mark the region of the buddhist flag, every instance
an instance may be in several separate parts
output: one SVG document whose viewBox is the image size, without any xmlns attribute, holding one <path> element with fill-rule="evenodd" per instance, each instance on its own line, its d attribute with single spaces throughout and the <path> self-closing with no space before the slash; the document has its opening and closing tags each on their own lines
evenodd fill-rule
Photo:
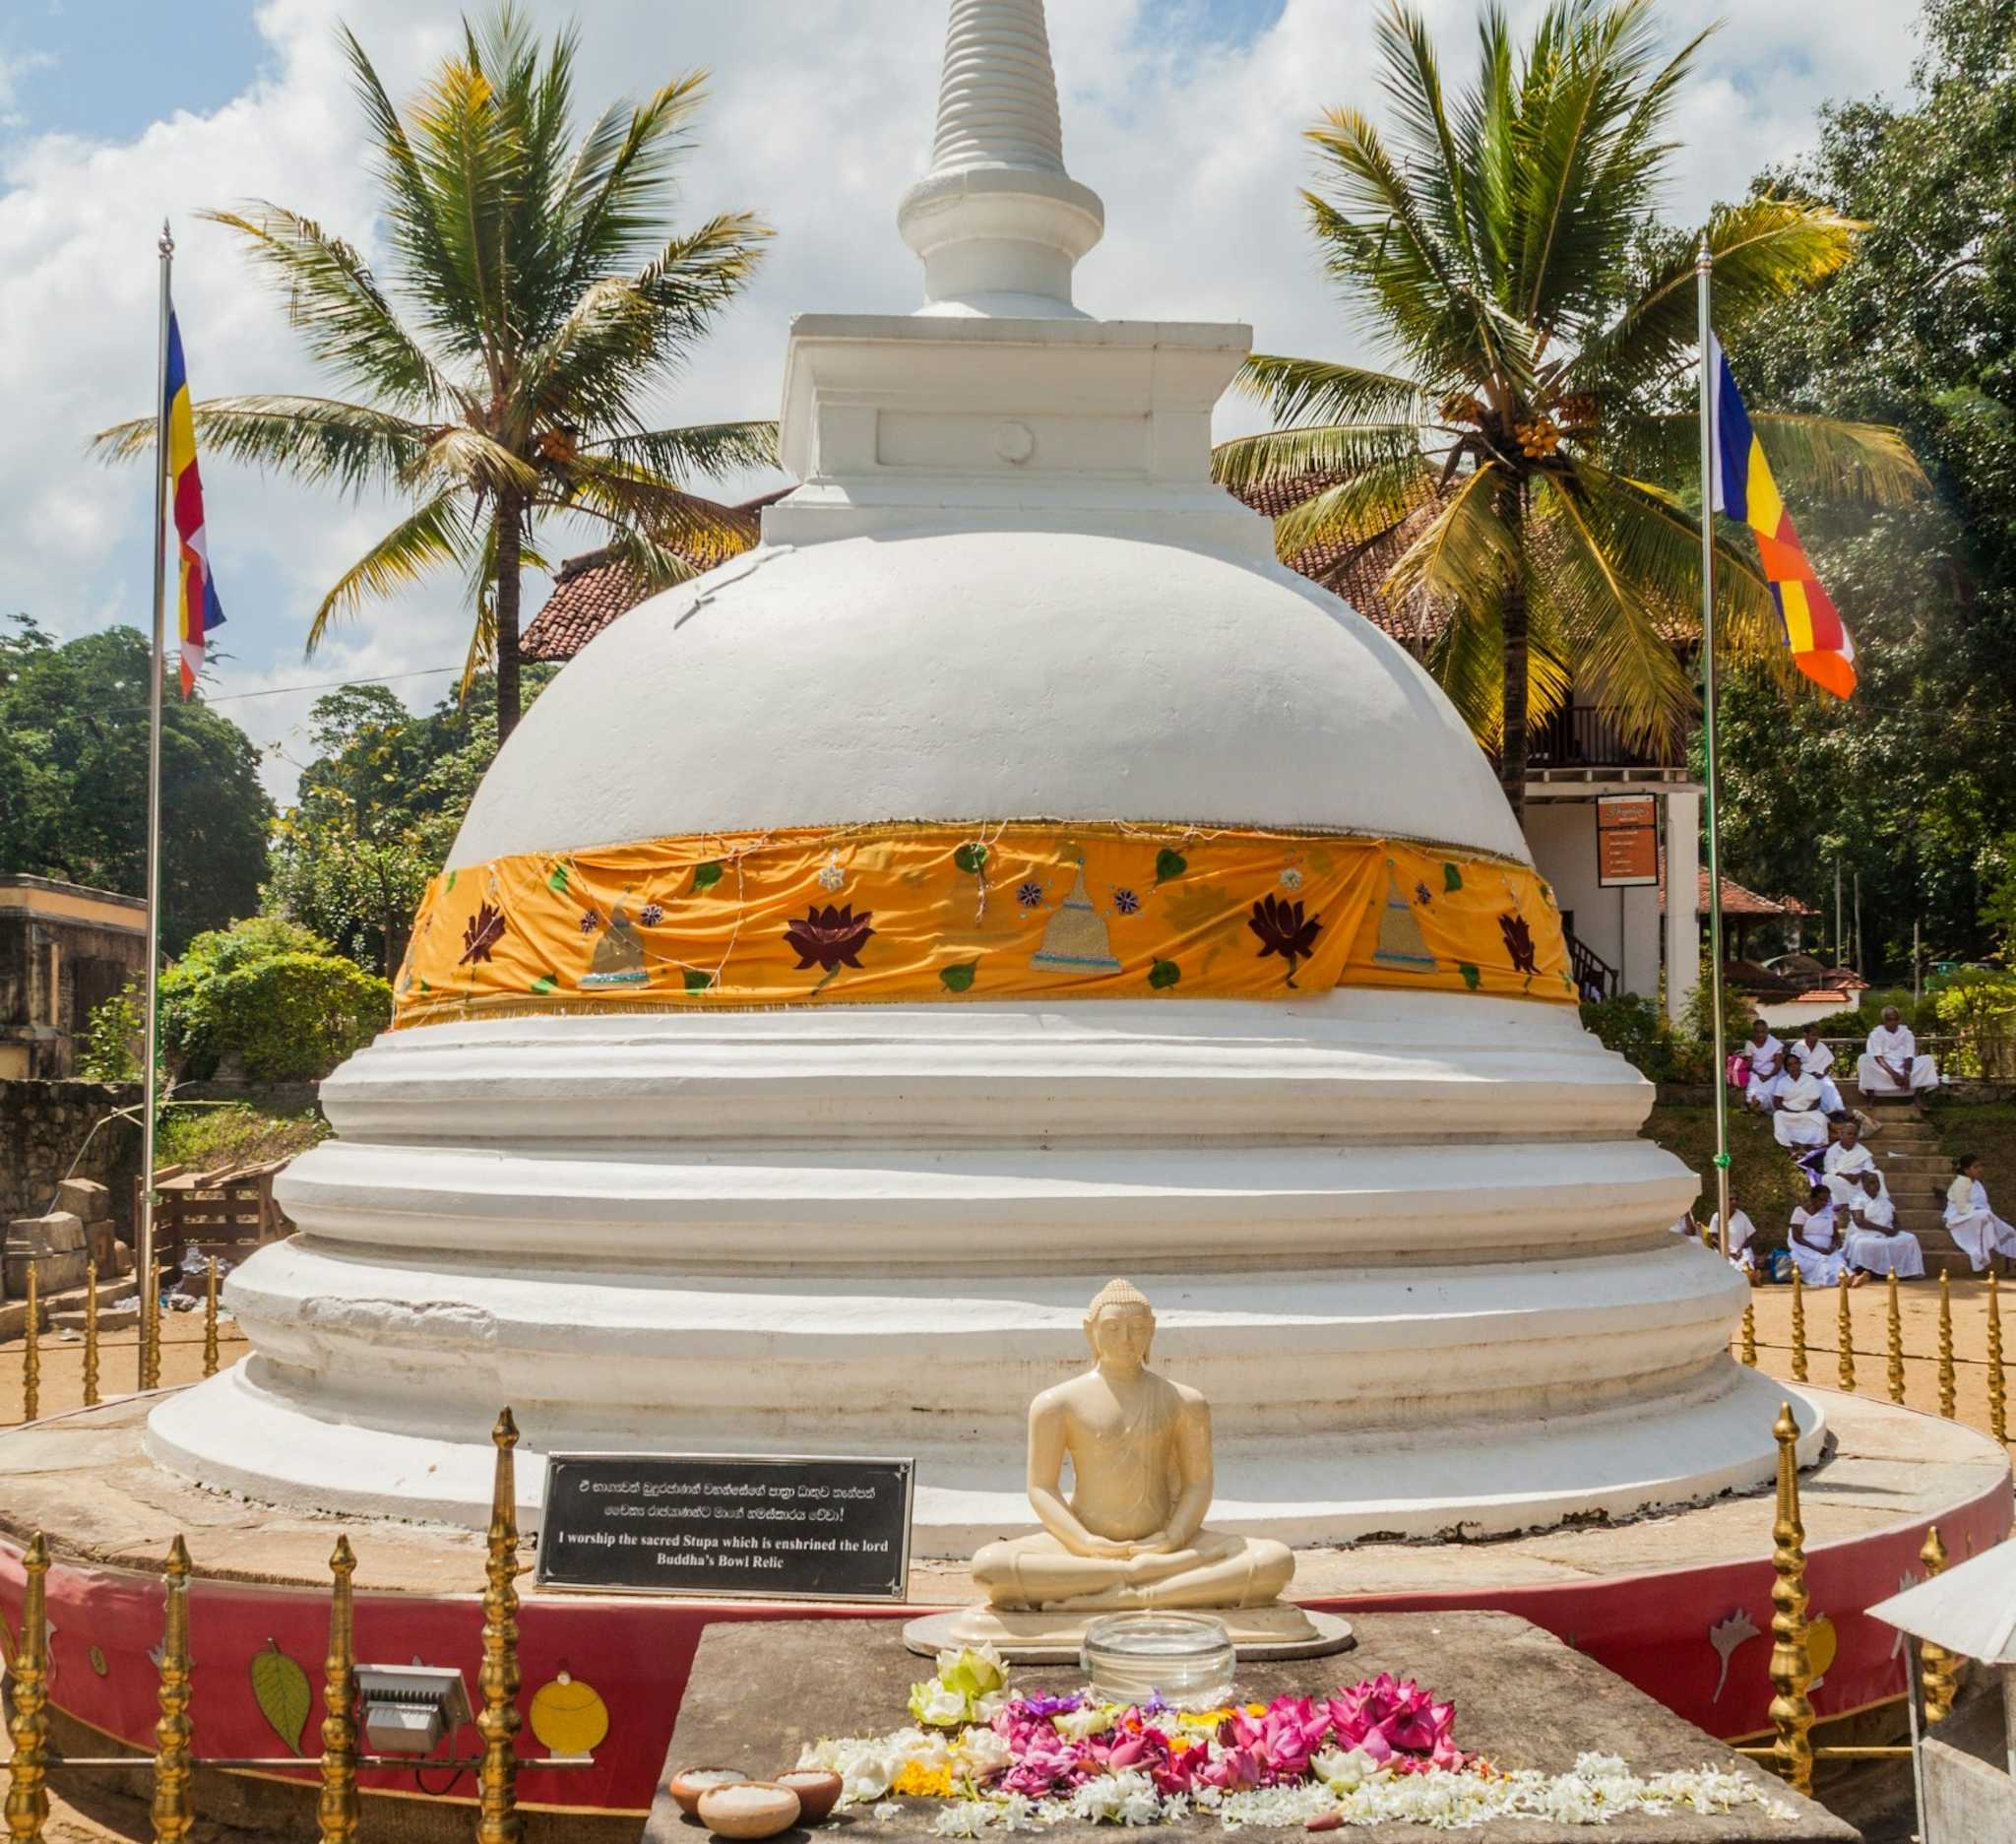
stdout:
<svg viewBox="0 0 2016 1844">
<path fill-rule="evenodd" d="M 1756 536 L 1763 573 L 1771 587 L 1797 668 L 1807 677 L 1838 697 L 1848 697 L 1857 685 L 1854 645 L 1840 613 L 1817 579 L 1782 500 L 1720 344 L 1712 339 L 1713 508 L 1749 525 Z"/>
<path fill-rule="evenodd" d="M 191 698 L 204 659 L 207 634 L 224 623 L 208 557 L 203 498 L 194 434 L 192 404 L 178 323 L 170 309 L 164 390 L 168 440 L 165 467 L 178 541 L 179 612 L 179 678 L 183 699 Z"/>
</svg>

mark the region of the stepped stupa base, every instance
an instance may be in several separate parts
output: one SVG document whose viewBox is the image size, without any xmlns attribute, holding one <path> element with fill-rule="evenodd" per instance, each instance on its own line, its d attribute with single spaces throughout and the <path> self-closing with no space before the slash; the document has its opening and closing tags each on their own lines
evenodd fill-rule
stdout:
<svg viewBox="0 0 2016 1844">
<path fill-rule="evenodd" d="M 0 1434 L 0 1607 L 10 1634 L 20 1626 L 23 1547 L 33 1530 L 45 1531 L 56 1558 L 48 1580 L 54 1711 L 73 1750 L 152 1749 L 161 1602 L 159 1567 L 174 1535 L 184 1534 L 197 1569 L 191 1607 L 200 1753 L 263 1757 L 285 1751 L 252 1690 L 251 1659 L 278 1649 L 317 1684 L 328 1639 L 328 1558 L 341 1531 L 358 1554 L 356 1637 L 361 1658 L 459 1666 L 472 1685 L 479 1657 L 484 1544 L 473 1529 L 282 1510 L 189 1484 L 155 1465 L 141 1449 L 146 1415 L 172 1396 L 135 1397 Z M 1761 1490 L 1671 1512 L 1487 1542 L 1396 1542 L 1296 1550 L 1295 1599 L 1313 1613 L 1479 1608 L 1518 1614 L 1556 1633 L 1712 1734 L 1733 1739 L 1767 1730 L 1772 1497 Z M 1813 1614 L 1834 1645 L 1813 1698 L 1824 1720 L 1899 1697 L 1905 1669 L 1892 1632 L 1859 1613 L 1916 1575 L 1926 1526 L 1936 1523 L 1955 1561 L 2002 1540 L 2011 1526 L 2010 1464 L 1998 1445 L 1966 1428 L 1858 1397 L 1802 1389 L 1802 1422 L 1824 1412 L 1830 1449 L 1802 1486 Z M 563 1669 L 602 1696 L 611 1724 L 590 1769 L 523 1771 L 519 1790 L 532 1814 L 552 1813 L 568 1842 L 634 1839 L 652 1795 L 700 1633 L 713 1622 L 817 1617 L 911 1619 L 976 1598 L 965 1561 L 915 1564 L 907 1606 L 890 1610 L 561 1594 L 523 1584 L 521 1658 L 525 1708 Z M 231 1776 L 233 1797 L 283 1833 L 313 1825 L 315 1733 L 308 1724 L 299 1773 Z M 438 1800 L 415 1793 L 412 1774 L 367 1774 L 367 1838 L 414 1838 L 421 1813 L 457 1813 L 466 1832 L 467 1782 Z M 136 1776 L 119 1773 L 105 1784 L 130 1794 Z M 527 1754 L 545 1749 L 530 1719 Z M 1773 1399 L 1794 1392 L 1752 1376 Z"/>
</svg>

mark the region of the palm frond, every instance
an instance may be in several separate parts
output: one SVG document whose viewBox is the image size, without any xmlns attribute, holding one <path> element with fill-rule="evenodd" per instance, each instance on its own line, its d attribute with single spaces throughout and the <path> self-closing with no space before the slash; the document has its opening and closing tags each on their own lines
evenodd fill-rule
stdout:
<svg viewBox="0 0 2016 1844">
<path fill-rule="evenodd" d="M 710 568 L 751 547 L 760 536 L 760 525 L 753 517 L 679 488 L 645 472 L 599 455 L 582 455 L 569 465 L 556 503 L 585 511 L 619 529 L 647 534 L 655 542 L 678 550 L 699 566 Z"/>
<path fill-rule="evenodd" d="M 1395 596 L 1418 594 L 1475 618 L 1495 606 L 1509 577 L 1523 565 L 1518 536 L 1505 521 L 1496 502 L 1507 477 L 1497 464 L 1486 464 L 1465 477 L 1444 498 L 1440 508 L 1390 572 L 1386 587 Z"/>
<path fill-rule="evenodd" d="M 1232 491 L 1240 494 L 1266 482 L 1314 476 L 1348 476 L 1409 459 L 1425 468 L 1418 432 L 1412 423 L 1292 427 L 1228 440 L 1213 451 L 1213 477 Z"/>
<path fill-rule="evenodd" d="M 198 216 L 235 230 L 249 242 L 252 259 L 285 299 L 289 324 L 304 335 L 315 359 L 410 411 L 435 413 L 448 403 L 464 401 L 402 323 L 358 251 L 312 221 L 263 200 L 242 213 L 208 211 Z"/>
<path fill-rule="evenodd" d="M 1366 469 L 1312 495 L 1279 517 L 1274 525 L 1277 556 L 1290 563 L 1318 547 L 1343 546 L 1354 550 L 1387 533 L 1433 500 L 1437 476 L 1418 455 Z"/>
<path fill-rule="evenodd" d="M 1673 642 L 1671 579 L 1660 569 L 1663 528 L 1637 517 L 1631 504 L 1569 475 L 1543 473 L 1531 555 L 1542 562 L 1535 574 L 1544 580 L 1545 598 L 1558 612 L 1584 684 L 1600 693 L 1626 738 L 1642 743 L 1677 741 L 1692 712 L 1691 680 L 1680 665 Z"/>
<path fill-rule="evenodd" d="M 595 445 L 597 453 L 673 480 L 692 476 L 715 479 L 780 467 L 779 426 L 775 421 L 744 421 L 664 429 L 609 438 Z"/>
<path fill-rule="evenodd" d="M 571 245 L 562 287 L 569 298 L 598 279 L 634 269 L 646 261 L 662 239 L 661 226 L 676 159 L 687 147 L 687 129 L 706 97 L 706 72 L 695 70 L 674 79 L 629 114 L 627 122 L 606 118 L 583 144 L 564 187 Z"/>
<path fill-rule="evenodd" d="M 1705 232 L 1713 262 L 1715 317 L 1719 333 L 1733 337 L 1762 311 L 1825 280 L 1850 261 L 1860 224 L 1826 208 L 1768 196 L 1715 209 Z M 1578 388 L 1624 394 L 1671 374 L 1698 346 L 1696 253 L 1691 241 L 1677 242 L 1620 313 L 1586 343 L 1569 371 Z"/>
<path fill-rule="evenodd" d="M 476 493 L 495 497 L 528 495 L 539 486 L 538 471 L 509 449 L 478 430 L 466 425 L 450 425 L 434 432 L 432 438 L 409 468 L 406 484 L 417 490 L 426 490 L 444 481 L 453 481 Z"/>
<path fill-rule="evenodd" d="M 311 620 L 305 651 L 312 657 L 333 624 L 350 614 L 365 599 L 382 598 L 420 581 L 438 569 L 467 562 L 474 546 L 459 494 L 450 490 L 428 500 L 376 542 L 326 594 Z"/>
<path fill-rule="evenodd" d="M 400 415 L 359 405 L 312 397 L 270 395 L 205 400 L 192 407 L 195 430 L 202 449 L 244 464 L 311 482 L 331 482 L 354 494 L 369 488 L 398 488 L 426 447 L 432 431 Z M 157 433 L 157 419 L 152 415 L 103 430 L 93 438 L 89 450 L 107 463 L 151 457 Z"/>
<path fill-rule="evenodd" d="M 1893 506 L 1920 502 L 1931 491 L 1928 479 L 1901 432 L 1891 427 L 1814 415 L 1751 411 L 1750 420 L 1780 489 L 1798 499 Z M 1676 413 L 1636 418 L 1617 429 L 1604 447 L 1606 464 L 1666 482 L 1695 482 L 1699 472 L 1699 414 Z"/>
<path fill-rule="evenodd" d="M 1425 22 L 1418 12 L 1393 4 L 1380 17 L 1375 32 L 1385 69 L 1384 89 L 1395 109 L 1410 171 L 1441 245 L 1449 251 L 1475 290 L 1487 293 L 1486 270 L 1480 260 L 1472 176 L 1448 115 L 1438 62 Z"/>
<path fill-rule="evenodd" d="M 1234 381 L 1233 390 L 1267 405 L 1277 428 L 1311 423 L 1419 420 L 1421 401 L 1420 387 L 1410 378 L 1354 366 L 1288 356 L 1251 353 Z"/>
</svg>

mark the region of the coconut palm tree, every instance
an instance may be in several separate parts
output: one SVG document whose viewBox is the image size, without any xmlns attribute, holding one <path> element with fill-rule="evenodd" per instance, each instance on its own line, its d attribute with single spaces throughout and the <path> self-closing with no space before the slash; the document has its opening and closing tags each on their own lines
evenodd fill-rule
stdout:
<svg viewBox="0 0 2016 1844">
<path fill-rule="evenodd" d="M 1447 97 L 1423 20 L 1395 1 L 1377 27 L 1393 119 L 1391 141 L 1361 112 L 1337 108 L 1311 131 L 1322 181 L 1303 197 L 1325 266 L 1375 342 L 1398 355 L 1395 370 L 1256 353 L 1240 384 L 1271 408 L 1275 430 L 1221 446 L 1217 476 L 1234 490 L 1292 501 L 1275 532 L 1284 560 L 1323 547 L 1334 576 L 1370 553 L 1391 557 L 1382 593 L 1424 601 L 1445 614 L 1427 663 L 1485 745 L 1496 744 L 1505 795 L 1523 815 L 1528 726 L 1560 704 L 1576 680 L 1598 689 L 1633 742 L 1675 740 L 1692 711 L 1691 679 L 1677 645 L 1699 601 L 1698 436 L 1691 387 L 1697 349 L 1694 235 L 1660 231 L 1653 207 L 1672 152 L 1667 117 L 1703 37 L 1661 59 L 1651 0 L 1555 0 L 1520 51 L 1498 7 L 1483 12 L 1479 77 L 1459 97 Z M 1767 306 L 1821 282 L 1851 258 L 1856 224 L 1799 201 L 1762 197 L 1715 211 L 1708 225 L 1718 322 L 1726 338 Z M 1922 490 L 1920 469 L 1894 430 L 1806 416 L 1752 414 L 1779 480 L 1791 488 L 1891 501 Z M 1726 545 L 1718 561 L 1719 614 L 1733 650 L 1783 657 L 1782 625 L 1754 561 Z"/>
<path fill-rule="evenodd" d="M 208 451 L 353 492 L 384 488 L 411 501 L 410 512 L 329 589 L 308 627 L 311 654 L 335 621 L 442 568 L 466 574 L 474 613 L 468 673 L 494 662 L 500 742 L 520 716 L 520 574 L 540 564 L 536 526 L 544 514 L 582 515 L 607 529 L 614 550 L 656 584 L 677 581 L 751 544 L 754 521 L 692 491 L 687 482 L 776 463 L 776 425 L 763 421 L 653 429 L 644 416 L 654 390 L 678 375 L 715 319 L 750 280 L 768 230 L 746 212 L 718 216 L 685 234 L 667 224 L 675 171 L 704 93 L 702 73 L 676 77 L 640 105 L 614 103 L 575 136 L 575 32 L 561 32 L 542 51 L 522 14 L 506 4 L 445 60 L 403 116 L 353 34 L 341 34 L 369 131 L 391 258 L 389 286 L 352 245 L 297 213 L 266 202 L 206 215 L 236 231 L 312 352 L 352 398 L 269 395 L 215 399 L 195 406 L 198 440 Z M 118 460 L 152 453 L 153 417 L 100 433 L 95 450 Z"/>
</svg>

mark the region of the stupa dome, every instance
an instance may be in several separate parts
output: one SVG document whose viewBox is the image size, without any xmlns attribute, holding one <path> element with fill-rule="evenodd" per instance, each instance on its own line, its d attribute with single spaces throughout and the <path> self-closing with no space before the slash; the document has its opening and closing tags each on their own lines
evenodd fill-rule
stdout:
<svg viewBox="0 0 2016 1844">
<path fill-rule="evenodd" d="M 976 822 L 1005 816 L 1336 829 L 1433 841 L 1524 859 L 1526 850 L 1485 759 L 1439 690 L 1403 649 L 1333 597 L 1262 557 L 1157 543 L 1139 535 L 1054 529 L 896 531 L 808 545 L 767 545 L 691 585 L 661 595 L 606 630 L 542 693 L 483 783 L 452 855 L 452 864 L 676 835 L 904 819 Z M 1266 522 L 1238 512 L 1264 541 Z"/>
<path fill-rule="evenodd" d="M 914 316 L 800 316 L 787 351 L 782 449 L 798 488 L 767 511 L 757 550 L 626 615 L 570 665 L 500 752 L 416 923 L 391 1031 L 322 1085 L 335 1137 L 293 1163 L 279 1193 L 301 1234 L 248 1261 L 224 1289 L 255 1355 L 151 1411 L 148 1449 L 162 1464 L 258 1499 L 479 1523 L 488 1515 L 495 1412 L 518 1410 L 523 1511 L 538 1520 L 541 1452 L 627 1450 L 914 1455 L 918 1553 L 956 1556 L 1024 1523 L 1025 1405 L 1084 1363 L 1083 1303 L 1100 1278 L 1131 1274 L 1157 1303 L 1160 1362 L 1215 1405 L 1218 1527 L 1297 1542 L 1504 1532 L 1694 1500 L 1770 1478 L 1776 1387 L 1728 1356 L 1745 1283 L 1669 1227 L 1699 1188 L 1678 1161 L 1639 1135 L 1652 1088 L 1579 1026 L 1559 913 L 1475 742 L 1418 666 L 1356 614 L 1275 564 L 1268 527 L 1210 480 L 1211 413 L 1251 349 L 1247 327 L 1088 319 L 1071 300 L 1073 268 L 1103 228 L 1098 198 L 1066 173 L 1040 0 L 954 0 L 933 171 L 903 200 L 900 227 L 924 264 L 926 307 Z M 1800 1402 L 1803 1450 L 1823 1438 L 1818 1409 Z"/>
</svg>

